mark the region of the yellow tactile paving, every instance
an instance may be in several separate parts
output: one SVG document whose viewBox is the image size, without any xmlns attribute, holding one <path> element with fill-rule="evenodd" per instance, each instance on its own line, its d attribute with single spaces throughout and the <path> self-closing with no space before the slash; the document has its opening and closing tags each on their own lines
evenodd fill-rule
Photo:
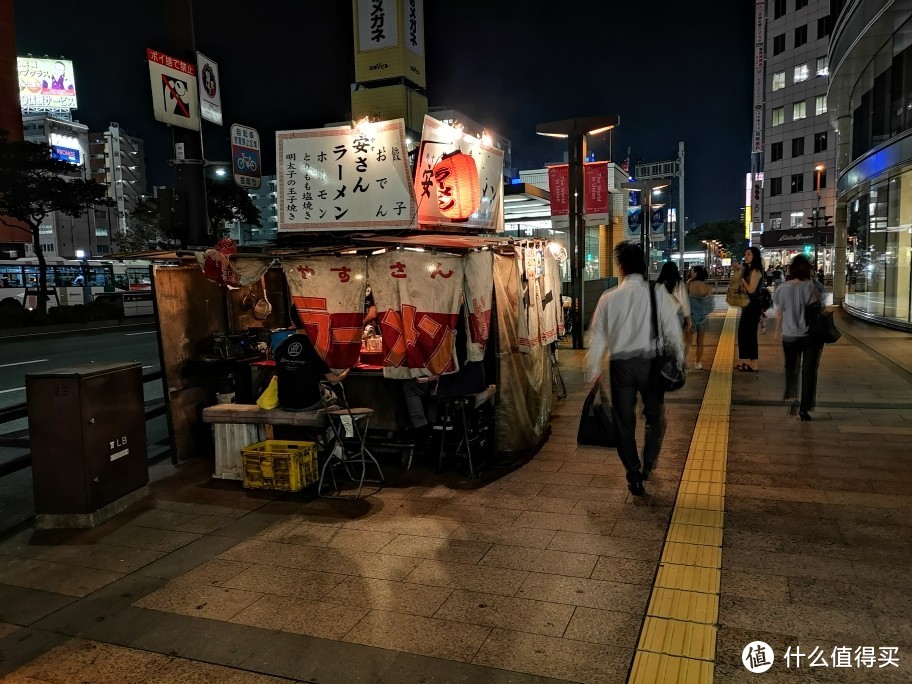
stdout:
<svg viewBox="0 0 912 684">
<path fill-rule="evenodd" d="M 722 543 L 735 329 L 737 314 L 735 309 L 728 309 L 683 473 L 644 623 L 629 680 L 631 684 L 663 682 L 711 684 L 713 680 L 721 571 Z"/>
<path fill-rule="evenodd" d="M 652 683 L 669 682 L 693 684 L 711 684 L 713 680 L 713 661 L 677 657 L 642 651 L 638 651 L 635 657 L 629 681 L 633 682 Z"/>
</svg>

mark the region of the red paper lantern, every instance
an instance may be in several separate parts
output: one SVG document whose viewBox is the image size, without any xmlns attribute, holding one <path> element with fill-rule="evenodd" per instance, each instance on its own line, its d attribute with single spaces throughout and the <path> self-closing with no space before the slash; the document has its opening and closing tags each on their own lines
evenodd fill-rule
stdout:
<svg viewBox="0 0 912 684">
<path fill-rule="evenodd" d="M 458 220 L 465 220 L 477 211 L 480 201 L 479 174 L 474 159 L 470 156 L 458 151 L 442 157 L 433 170 L 436 185 L 438 209 L 446 217 Z"/>
</svg>

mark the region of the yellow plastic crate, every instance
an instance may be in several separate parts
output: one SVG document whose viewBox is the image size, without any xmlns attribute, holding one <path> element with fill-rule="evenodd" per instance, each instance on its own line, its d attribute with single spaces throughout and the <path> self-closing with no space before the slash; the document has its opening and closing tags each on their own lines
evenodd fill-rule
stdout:
<svg viewBox="0 0 912 684">
<path fill-rule="evenodd" d="M 316 444 L 312 442 L 266 440 L 241 449 L 244 472 L 243 487 L 248 488 L 266 489 L 295 492 L 318 481 L 318 469 Z"/>
</svg>

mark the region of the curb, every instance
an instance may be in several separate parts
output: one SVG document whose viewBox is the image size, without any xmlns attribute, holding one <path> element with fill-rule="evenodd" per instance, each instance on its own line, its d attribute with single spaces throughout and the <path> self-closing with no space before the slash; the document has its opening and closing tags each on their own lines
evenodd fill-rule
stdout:
<svg viewBox="0 0 912 684">
<path fill-rule="evenodd" d="M 8 329 L 0 333 L 0 345 L 4 342 L 35 338 L 61 337 L 77 334 L 101 334 L 115 330 L 129 329 L 155 328 L 156 323 L 153 317 L 145 317 L 145 320 L 128 323 L 122 323 L 115 321 L 99 321 L 84 325 L 72 324 L 64 324 L 32 327 L 28 328 Z"/>
</svg>

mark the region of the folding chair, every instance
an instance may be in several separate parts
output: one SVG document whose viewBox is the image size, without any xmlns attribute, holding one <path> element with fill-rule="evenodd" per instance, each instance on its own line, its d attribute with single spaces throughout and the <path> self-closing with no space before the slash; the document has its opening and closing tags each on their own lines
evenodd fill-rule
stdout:
<svg viewBox="0 0 912 684">
<path fill-rule="evenodd" d="M 333 492 L 340 492 L 335 471 L 340 468 L 344 471 L 347 479 L 358 482 L 358 490 L 353 499 L 360 499 L 364 483 L 382 485 L 384 478 L 378 461 L 365 446 L 370 418 L 374 411 L 370 408 L 353 408 L 349 406 L 343 385 L 321 382 L 321 392 L 324 404 L 324 413 L 328 416 L 329 428 L 329 443 L 325 460 L 322 466 L 318 486 L 318 496 L 324 496 L 323 492 L 327 471 L 332 479 Z M 378 479 L 366 479 L 366 470 L 369 465 L 376 467 Z M 340 496 L 337 498 L 353 498 Z"/>
</svg>

